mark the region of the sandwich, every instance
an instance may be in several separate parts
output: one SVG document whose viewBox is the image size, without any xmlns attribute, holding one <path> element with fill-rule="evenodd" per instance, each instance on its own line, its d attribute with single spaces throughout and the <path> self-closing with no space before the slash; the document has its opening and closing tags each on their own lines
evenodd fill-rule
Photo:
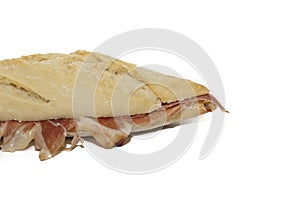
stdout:
<svg viewBox="0 0 300 200">
<path fill-rule="evenodd" d="M 39 159 L 44 160 L 49 159 L 66 149 L 72 149 L 80 144 L 81 138 L 92 136 L 100 147 L 111 148 L 124 145 L 130 141 L 131 133 L 149 130 L 167 125 L 181 122 L 187 119 L 213 111 L 218 107 L 226 112 L 223 106 L 211 95 L 206 87 L 197 83 L 188 80 L 166 75 L 125 62 L 96 52 L 78 51 L 70 54 L 61 54 L 57 53 L 29 55 L 19 58 L 0 61 L 0 146 L 3 152 L 12 152 L 25 149 L 32 144 L 39 150 Z M 70 138 L 71 142 L 68 146 L 65 138 Z"/>
</svg>

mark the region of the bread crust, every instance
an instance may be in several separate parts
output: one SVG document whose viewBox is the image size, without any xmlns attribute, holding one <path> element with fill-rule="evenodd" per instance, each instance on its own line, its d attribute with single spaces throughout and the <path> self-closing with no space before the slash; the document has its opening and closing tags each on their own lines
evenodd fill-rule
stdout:
<svg viewBox="0 0 300 200">
<path fill-rule="evenodd" d="M 133 64 L 127 63 L 117 59 L 98 53 L 83 51 L 77 51 L 70 54 L 59 54 L 55 53 L 30 55 L 15 59 L 0 61 L 0 121 L 14 120 L 25 121 L 33 121 L 50 119 L 71 118 L 83 116 L 88 117 L 107 117 L 122 116 L 148 113 L 160 108 L 163 104 L 181 100 L 195 96 L 209 93 L 207 88 L 199 84 L 187 80 L 165 75 L 149 70 L 137 67 Z"/>
</svg>

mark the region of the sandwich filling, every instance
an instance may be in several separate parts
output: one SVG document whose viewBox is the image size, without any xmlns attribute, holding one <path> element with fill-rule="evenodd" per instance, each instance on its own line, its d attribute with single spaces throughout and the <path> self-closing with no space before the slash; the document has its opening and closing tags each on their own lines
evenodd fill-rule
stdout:
<svg viewBox="0 0 300 200">
<path fill-rule="evenodd" d="M 71 149 L 77 146 L 82 137 L 93 136 L 97 142 L 101 146 L 105 148 L 111 148 L 115 146 L 121 146 L 130 141 L 130 133 L 135 132 L 148 130 L 173 123 L 179 123 L 184 119 L 196 116 L 204 113 L 213 111 L 217 107 L 227 112 L 221 104 L 210 94 L 203 94 L 195 97 L 163 104 L 162 107 L 149 113 L 124 116 L 94 118 L 86 117 L 57 119 L 53 119 L 38 121 L 17 121 L 13 120 L 0 122 L 0 131 L 1 147 L 2 151 L 11 152 L 24 149 L 28 147 L 33 140 L 35 148 L 40 151 L 39 156 L 41 160 L 49 159 L 65 149 Z M 71 144 L 66 148 L 66 137 L 72 137 Z M 189 111 L 194 110 L 193 113 Z"/>
</svg>

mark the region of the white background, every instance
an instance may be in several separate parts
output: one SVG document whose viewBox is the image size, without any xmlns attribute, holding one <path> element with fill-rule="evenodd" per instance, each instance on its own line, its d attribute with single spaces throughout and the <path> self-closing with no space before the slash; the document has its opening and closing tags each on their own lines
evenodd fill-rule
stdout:
<svg viewBox="0 0 300 200">
<path fill-rule="evenodd" d="M 0 153 L 1 199 L 72 199 L 76 198 L 93 199 L 123 198 L 138 199 L 184 199 L 299 199 L 300 170 L 299 95 L 299 74 L 296 69 L 300 66 L 299 54 L 300 50 L 300 7 L 296 1 L 237 1 L 185 1 L 181 3 L 174 1 L 118 1 L 100 2 L 86 0 L 81 2 L 69 1 L 13 1 L 0 2 L 0 59 L 16 57 L 28 54 L 52 52 L 68 53 L 78 49 L 92 50 L 104 41 L 117 34 L 134 29 L 151 27 L 169 29 L 182 33 L 195 41 L 205 49 L 215 63 L 222 78 L 226 95 L 226 108 L 232 112 L 227 115 L 221 138 L 213 152 L 205 160 L 198 160 L 200 147 L 198 137 L 187 153 L 176 163 L 162 171 L 145 175 L 129 175 L 116 172 L 103 166 L 96 161 L 83 149 L 78 148 L 72 152 L 65 152 L 46 162 L 40 162 L 34 150 L 13 153 Z"/>
</svg>

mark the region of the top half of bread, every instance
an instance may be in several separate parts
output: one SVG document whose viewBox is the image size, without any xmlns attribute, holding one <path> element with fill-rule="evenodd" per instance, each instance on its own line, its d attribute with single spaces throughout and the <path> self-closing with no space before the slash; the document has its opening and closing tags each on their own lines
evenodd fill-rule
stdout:
<svg viewBox="0 0 300 200">
<path fill-rule="evenodd" d="M 70 54 L 39 54 L 27 56 L 16 59 L 6 60 L 0 61 L 0 121 L 10 120 L 31 121 L 62 118 L 70 118 L 82 116 L 101 117 L 106 117 L 132 115 L 144 113 L 148 113 L 162 106 L 162 104 L 181 100 L 195 96 L 208 93 L 208 90 L 203 86 L 187 80 L 165 75 L 149 70 L 97 53 L 93 53 L 85 51 L 77 51 Z"/>
</svg>

